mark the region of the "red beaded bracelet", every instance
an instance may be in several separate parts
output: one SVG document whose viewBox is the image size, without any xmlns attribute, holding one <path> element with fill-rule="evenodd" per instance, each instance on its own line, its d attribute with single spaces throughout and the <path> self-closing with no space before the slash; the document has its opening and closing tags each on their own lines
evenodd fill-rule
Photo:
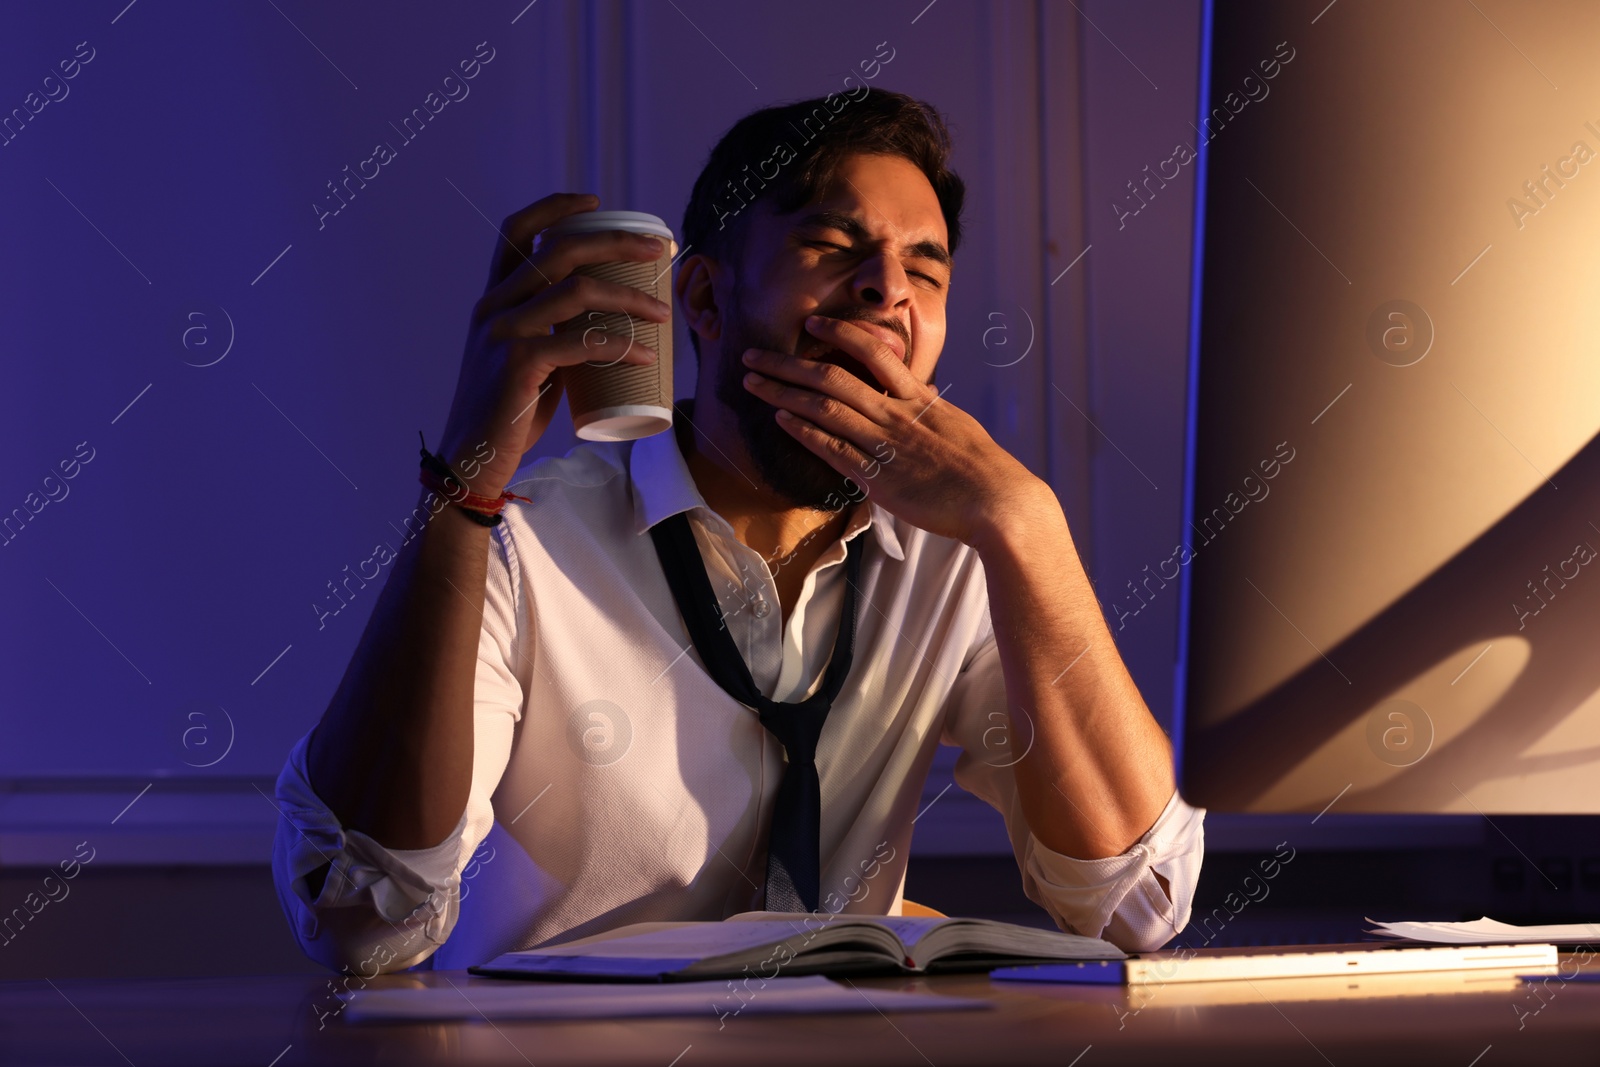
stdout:
<svg viewBox="0 0 1600 1067">
<path fill-rule="evenodd" d="M 486 526 L 497 526 L 502 520 L 501 511 L 508 500 L 516 499 L 531 503 L 531 499 L 505 490 L 497 498 L 471 493 L 450 468 L 443 457 L 427 451 L 425 438 L 419 429 L 419 437 L 422 441 L 420 482 L 426 487 L 442 496 L 449 502 L 460 508 L 474 521 Z"/>
</svg>

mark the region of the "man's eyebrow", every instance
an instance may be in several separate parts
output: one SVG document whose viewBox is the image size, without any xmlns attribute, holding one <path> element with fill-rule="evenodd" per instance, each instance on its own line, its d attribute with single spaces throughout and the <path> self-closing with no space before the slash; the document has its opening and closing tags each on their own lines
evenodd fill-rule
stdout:
<svg viewBox="0 0 1600 1067">
<path fill-rule="evenodd" d="M 870 236 L 866 227 L 860 220 L 846 213 L 830 210 L 821 210 L 808 214 L 797 221 L 796 227 L 824 227 L 838 230 L 855 240 L 867 240 Z M 953 269 L 953 258 L 944 245 L 934 239 L 926 239 L 905 247 L 905 252 L 914 257 L 928 259 L 938 263 L 948 270 Z"/>
</svg>

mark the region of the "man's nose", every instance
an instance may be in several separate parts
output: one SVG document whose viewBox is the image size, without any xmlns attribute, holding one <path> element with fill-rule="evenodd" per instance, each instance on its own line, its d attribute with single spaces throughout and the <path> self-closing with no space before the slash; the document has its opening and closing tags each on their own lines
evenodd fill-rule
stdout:
<svg viewBox="0 0 1600 1067">
<path fill-rule="evenodd" d="M 882 308 L 893 307 L 909 299 L 910 289 L 908 277 L 896 258 L 879 254 L 863 262 L 857 271 L 853 283 L 855 297 L 866 305 Z"/>
</svg>

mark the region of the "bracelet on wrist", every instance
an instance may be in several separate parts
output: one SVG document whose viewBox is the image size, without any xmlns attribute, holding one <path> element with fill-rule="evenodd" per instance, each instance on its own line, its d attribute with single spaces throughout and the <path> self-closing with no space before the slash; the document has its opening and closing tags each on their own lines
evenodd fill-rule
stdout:
<svg viewBox="0 0 1600 1067">
<path fill-rule="evenodd" d="M 498 525 L 503 519 L 501 512 L 508 500 L 516 499 L 531 502 L 529 498 L 504 490 L 496 497 L 471 493 L 467 486 L 459 479 L 442 456 L 432 453 L 427 449 L 425 438 L 419 429 L 419 438 L 422 442 L 419 480 L 423 485 L 441 496 L 461 510 L 473 521 L 481 525 L 490 527 Z"/>
</svg>

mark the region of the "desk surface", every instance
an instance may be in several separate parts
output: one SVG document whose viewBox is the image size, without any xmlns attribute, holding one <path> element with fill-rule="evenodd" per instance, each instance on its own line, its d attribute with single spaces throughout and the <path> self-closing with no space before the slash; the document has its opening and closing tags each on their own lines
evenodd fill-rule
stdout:
<svg viewBox="0 0 1600 1067">
<path fill-rule="evenodd" d="M 862 986 L 989 998 L 996 1007 L 986 1011 L 731 1018 L 722 1026 L 709 1007 L 704 1017 L 550 1023 L 354 1024 L 331 1014 L 327 980 L 297 976 L 202 979 L 36 981 L 0 983 L 0 1064 L 247 1064 L 253 1067 L 354 1063 L 587 1064 L 695 1067 L 722 1064 L 949 1067 L 995 1063 L 1090 1067 L 1116 1063 L 1197 1064 L 1447 1064 L 1457 1067 L 1600 1063 L 1600 983 L 1550 980 L 1541 988 L 1502 981 L 1480 989 L 1461 984 L 1398 995 L 1393 987 L 1297 988 L 1278 983 L 1211 983 L 1137 990 L 992 982 L 986 975 L 952 975 L 915 979 L 854 979 Z M 467 988 L 488 981 L 457 972 L 379 977 L 368 988 L 440 984 L 447 978 Z"/>
</svg>

